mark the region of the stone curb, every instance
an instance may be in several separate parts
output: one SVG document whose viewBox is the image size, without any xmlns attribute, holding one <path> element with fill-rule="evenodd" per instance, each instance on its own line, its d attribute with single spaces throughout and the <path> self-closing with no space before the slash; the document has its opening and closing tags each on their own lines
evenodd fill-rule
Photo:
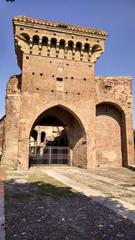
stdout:
<svg viewBox="0 0 135 240">
<path fill-rule="evenodd" d="M 114 198 L 112 196 L 112 198 L 108 196 L 100 191 L 95 189 L 93 189 L 83 184 L 79 183 L 76 181 L 64 176 L 65 175 L 60 174 L 55 171 L 51 169 L 46 169 L 44 170 L 43 170 L 46 174 L 62 182 L 68 186 L 83 194 L 88 197 L 89 197 L 96 202 L 97 202 L 112 210 L 123 217 L 130 220 L 134 223 L 135 223 L 135 205 L 131 204 L 120 199 Z"/>
</svg>

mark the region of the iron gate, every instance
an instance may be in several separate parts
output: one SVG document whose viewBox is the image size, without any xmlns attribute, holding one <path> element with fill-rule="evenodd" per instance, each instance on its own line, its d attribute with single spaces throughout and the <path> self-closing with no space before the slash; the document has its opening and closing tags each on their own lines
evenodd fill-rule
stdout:
<svg viewBox="0 0 135 240">
<path fill-rule="evenodd" d="M 39 146 L 41 147 L 30 147 L 30 164 L 68 164 L 70 155 L 69 153 L 69 149 L 68 147 L 60 146 L 51 146 L 43 147 Z"/>
</svg>

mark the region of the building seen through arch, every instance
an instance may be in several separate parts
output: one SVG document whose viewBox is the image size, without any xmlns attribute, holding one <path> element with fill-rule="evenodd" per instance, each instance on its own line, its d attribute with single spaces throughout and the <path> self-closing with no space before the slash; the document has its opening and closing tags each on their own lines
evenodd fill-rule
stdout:
<svg viewBox="0 0 135 240">
<path fill-rule="evenodd" d="M 55 163 L 64 164 L 68 164 L 69 158 L 69 152 L 67 135 L 63 125 L 56 117 L 50 116 L 44 117 L 43 115 L 43 118 L 37 121 L 36 122 L 33 126 L 30 135 L 30 141 L 29 145 L 30 149 L 30 164 L 40 163 L 51 164 Z M 34 137 L 36 132 L 36 138 Z"/>
<path fill-rule="evenodd" d="M 126 167 L 134 164 L 134 149 L 132 125 L 132 78 L 128 76 L 117 76 L 95 77 L 95 63 L 104 51 L 104 43 L 108 34 L 103 31 L 86 27 L 49 21 L 21 16 L 16 16 L 13 21 L 15 48 L 18 64 L 21 70 L 21 74 L 12 76 L 8 82 L 6 96 L 6 116 L 0 120 L 0 150 L 2 154 L 1 163 L 3 168 L 23 170 L 28 170 L 31 164 L 64 164 L 84 168 L 107 167 Z"/>
<path fill-rule="evenodd" d="M 38 163 L 55 164 L 67 164 L 69 165 L 78 164 L 79 167 L 86 167 L 87 163 L 86 156 L 86 134 L 81 122 L 79 122 L 78 118 L 73 115 L 68 109 L 60 105 L 56 105 L 48 109 L 39 116 L 34 123 L 31 130 L 30 135 L 30 164 Z"/>
</svg>

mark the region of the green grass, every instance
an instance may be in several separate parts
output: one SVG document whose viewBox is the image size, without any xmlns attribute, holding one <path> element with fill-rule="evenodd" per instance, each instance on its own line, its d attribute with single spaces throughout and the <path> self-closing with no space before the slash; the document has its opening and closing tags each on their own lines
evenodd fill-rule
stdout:
<svg viewBox="0 0 135 240">
<path fill-rule="evenodd" d="M 65 185 L 61 182 L 47 175 L 45 175 L 42 177 L 35 177 L 34 175 L 29 178 L 29 182 L 34 186 L 37 186 L 37 192 L 39 196 L 48 196 L 53 198 L 62 197 L 72 197 L 74 194 L 74 190 L 69 187 Z"/>
<path fill-rule="evenodd" d="M 15 181 L 15 175 L 13 180 L 13 175 L 11 180 L 5 180 L 5 202 L 8 203 L 9 201 L 10 200 L 27 201 L 27 200 L 36 199 L 44 197 L 58 198 L 73 197 L 75 192 L 73 189 L 65 185 L 61 182 L 45 174 L 42 176 L 29 175 L 28 180 L 26 183 L 22 183 Z M 18 172 L 17 175 L 18 177 Z"/>
</svg>

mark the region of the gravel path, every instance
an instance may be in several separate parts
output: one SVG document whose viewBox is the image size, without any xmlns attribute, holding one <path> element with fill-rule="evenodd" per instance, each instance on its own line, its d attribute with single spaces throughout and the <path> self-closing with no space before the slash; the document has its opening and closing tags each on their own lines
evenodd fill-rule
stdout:
<svg viewBox="0 0 135 240">
<path fill-rule="evenodd" d="M 20 240 L 24 239 L 31 240 L 69 240 L 125 240 L 135 240 L 135 225 L 128 221 L 123 219 L 106 208 L 100 205 L 95 203 L 89 199 L 83 196 L 75 196 L 71 198 L 61 199 L 56 199 L 48 198 L 37 200 L 33 200 L 26 202 L 18 201 L 14 202 L 10 201 L 6 218 L 7 240 Z"/>
<path fill-rule="evenodd" d="M 67 187 L 62 185 L 58 182 L 54 181 L 50 178 L 46 180 L 46 176 L 44 176 L 44 180 L 41 176 L 33 182 L 28 182 L 28 175 L 24 180 L 24 176 L 13 176 L 9 177 L 6 184 L 6 201 L 5 205 L 6 211 L 6 240 L 57 240 L 135 240 L 135 225 L 131 222 L 121 217 L 117 214 L 105 207 L 95 202 L 89 198 L 78 193 Z"/>
</svg>

